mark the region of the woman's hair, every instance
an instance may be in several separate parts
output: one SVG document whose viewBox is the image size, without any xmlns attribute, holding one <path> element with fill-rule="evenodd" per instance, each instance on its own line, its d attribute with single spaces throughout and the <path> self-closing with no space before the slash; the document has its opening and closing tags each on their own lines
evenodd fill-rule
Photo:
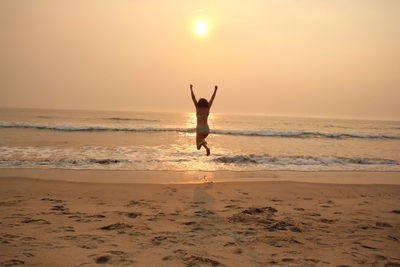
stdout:
<svg viewBox="0 0 400 267">
<path fill-rule="evenodd" d="M 206 99 L 203 98 L 199 99 L 199 100 L 197 104 L 197 107 L 207 108 L 209 107 L 209 103 Z"/>
</svg>

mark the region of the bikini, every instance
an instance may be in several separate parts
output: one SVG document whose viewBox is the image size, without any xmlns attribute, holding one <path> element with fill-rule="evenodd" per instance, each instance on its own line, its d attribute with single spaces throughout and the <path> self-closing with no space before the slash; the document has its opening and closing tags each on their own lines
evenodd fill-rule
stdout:
<svg viewBox="0 0 400 267">
<path fill-rule="evenodd" d="M 210 130 L 208 126 L 203 126 L 205 127 L 196 127 L 196 129 L 197 131 L 206 132 L 208 133 Z M 205 117 L 209 116 L 207 115 L 209 114 L 205 115 L 207 114 L 202 115 L 204 114 L 196 114 L 197 119 L 198 118 Z"/>
<path fill-rule="evenodd" d="M 209 127 L 197 127 L 196 129 L 197 131 L 206 132 L 208 133 L 210 131 Z"/>
</svg>

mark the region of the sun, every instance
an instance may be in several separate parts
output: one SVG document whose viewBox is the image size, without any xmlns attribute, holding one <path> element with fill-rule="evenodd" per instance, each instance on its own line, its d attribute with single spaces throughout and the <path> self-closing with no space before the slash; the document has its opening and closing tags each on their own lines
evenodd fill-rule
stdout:
<svg viewBox="0 0 400 267">
<path fill-rule="evenodd" d="M 203 35 L 207 33 L 208 29 L 207 28 L 207 24 L 205 20 L 198 20 L 195 22 L 194 29 L 195 33 L 199 35 Z"/>
</svg>

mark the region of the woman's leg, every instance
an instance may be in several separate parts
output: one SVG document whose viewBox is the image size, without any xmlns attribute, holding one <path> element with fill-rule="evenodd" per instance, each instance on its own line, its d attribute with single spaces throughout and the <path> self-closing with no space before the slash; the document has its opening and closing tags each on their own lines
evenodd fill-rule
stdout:
<svg viewBox="0 0 400 267">
<path fill-rule="evenodd" d="M 210 150 L 207 146 L 207 141 L 206 143 L 205 138 L 203 144 L 203 145 L 206 150 L 207 156 L 211 155 L 210 154 Z"/>
<path fill-rule="evenodd" d="M 207 143 L 205 139 L 208 135 L 208 133 L 197 132 L 196 135 L 196 141 L 197 149 L 200 150 L 202 145 L 203 147 L 204 145 L 205 150 L 206 148 L 207 156 L 210 155 L 210 150 L 207 145 Z"/>
<path fill-rule="evenodd" d="M 198 150 L 200 150 L 202 145 L 203 145 L 203 140 L 204 140 L 201 133 L 197 132 L 196 135 L 196 145 Z"/>
</svg>

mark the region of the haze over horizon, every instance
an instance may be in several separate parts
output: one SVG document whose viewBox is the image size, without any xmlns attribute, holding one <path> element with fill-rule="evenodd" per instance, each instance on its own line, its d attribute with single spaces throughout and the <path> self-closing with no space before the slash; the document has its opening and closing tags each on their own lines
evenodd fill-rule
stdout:
<svg viewBox="0 0 400 267">
<path fill-rule="evenodd" d="M 341 117 L 400 120 L 400 76 L 397 72 L 400 68 L 400 2 L 396 0 L 378 1 L 345 0 L 327 1 L 312 0 L 253 1 L 249 2 L 231 1 L 144 1 L 89 1 L 41 0 L 36 1 L 4 0 L 0 2 L 0 99 L 0 107 L 56 108 L 65 109 L 183 111 L 193 111 L 189 88 L 191 82 L 198 97 L 210 98 L 216 83 L 220 88 L 212 111 L 221 112 L 323 117 Z M 197 35 L 193 28 L 196 19 L 204 19 L 208 31 Z"/>
</svg>

